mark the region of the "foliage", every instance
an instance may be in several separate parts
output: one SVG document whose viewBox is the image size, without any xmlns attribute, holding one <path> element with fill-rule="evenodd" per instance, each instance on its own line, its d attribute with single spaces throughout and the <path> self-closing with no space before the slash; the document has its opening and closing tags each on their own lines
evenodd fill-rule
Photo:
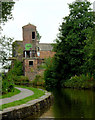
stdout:
<svg viewBox="0 0 95 120">
<path fill-rule="evenodd" d="M 7 74 L 3 75 L 5 74 L 2 74 L 2 93 L 6 93 L 12 91 L 14 91 L 14 82 L 19 79 L 17 78 L 22 75 L 23 75 L 23 67 L 21 62 L 19 61 L 14 61 L 14 67 L 11 69 L 10 70 Z"/>
<path fill-rule="evenodd" d="M 1 15 L 2 19 L 1 17 L 1 22 L 4 22 L 2 23 L 9 21 L 7 20 L 12 19 L 12 10 L 15 3 L 16 2 L 2 2 L 2 17 Z"/>
<path fill-rule="evenodd" d="M 1 37 L 0 40 L 0 64 L 1 62 L 3 66 L 5 63 L 8 63 L 8 57 L 12 56 L 11 55 L 11 47 L 13 40 L 13 38 L 9 38 L 5 37 L 5 35 Z M 12 10 L 15 3 L 16 2 L 0 2 L 1 8 L 2 8 L 1 13 L 2 11 L 0 18 L 1 16 L 0 23 L 2 23 L 4 24 L 5 23 L 10 19 L 12 19 Z M 2 29 L 1 25 L 3 24 L 0 24 L 0 33 Z"/>
<path fill-rule="evenodd" d="M 1 44 L 0 49 L 0 64 L 1 62 L 3 66 L 4 65 L 7 64 L 8 66 L 8 58 L 12 56 L 12 48 L 13 38 L 7 38 L 5 35 L 1 37 L 0 40 L 0 46 Z"/>
<path fill-rule="evenodd" d="M 87 72 L 85 73 L 89 72 L 91 75 L 92 73 L 95 79 L 95 35 L 94 34 L 95 30 L 95 26 L 92 30 L 92 28 L 90 28 L 85 32 L 89 33 L 87 37 L 88 37 L 88 38 L 86 42 L 86 44 L 84 48 L 85 56 L 85 61 L 86 61 L 84 65 L 84 72 Z"/>
<path fill-rule="evenodd" d="M 12 73 L 14 75 L 19 76 L 23 75 L 23 63 L 21 61 L 15 60 L 14 63 L 13 67 L 10 71 L 10 73 Z"/>
<path fill-rule="evenodd" d="M 17 83 L 29 83 L 29 81 L 28 77 L 24 76 L 15 76 L 14 78 L 14 82 Z"/>
<path fill-rule="evenodd" d="M 9 92 L 14 91 L 14 81 L 10 78 L 12 77 L 4 75 L 4 73 L 2 73 L 2 94 L 5 94 Z"/>
<path fill-rule="evenodd" d="M 31 66 L 31 72 L 34 72 L 34 70 Z"/>
<path fill-rule="evenodd" d="M 8 57 L 12 56 L 11 55 L 11 48 L 13 47 L 11 47 L 13 39 L 14 38 L 8 38 L 4 36 L 0 38 L 0 64 L 1 62 L 3 66 L 5 63 L 8 63 Z M 2 29 L 2 26 L 1 28 L 2 22 L 4 24 L 6 22 L 10 19 L 12 19 L 12 10 L 15 3 L 16 2 L 0 2 L 2 4 L 0 4 L 2 9 L 1 13 L 2 11 L 2 13 L 0 17 L 1 17 L 0 22 L 1 23 L 0 26 L 0 33 Z M 11 76 L 9 79 L 8 75 L 6 78 L 6 75 L 2 74 L 2 92 L 5 93 L 9 92 L 13 90 L 14 90 L 14 84 L 12 78 L 11 80 Z"/>
<path fill-rule="evenodd" d="M 36 31 L 37 36 L 37 40 L 40 42 L 41 37 L 38 31 Z"/>
<path fill-rule="evenodd" d="M 44 76 L 45 82 L 45 86 L 47 90 L 51 90 L 53 88 L 57 86 L 59 81 L 58 80 L 58 74 L 57 76 L 56 72 L 54 68 L 56 67 L 56 64 L 53 63 L 55 63 L 55 59 L 53 58 L 48 58 L 45 60 L 44 69 L 45 67 Z M 56 79 L 55 80 L 55 78 L 56 78 Z"/>
<path fill-rule="evenodd" d="M 85 51 L 84 48 L 87 43 L 88 35 L 91 35 L 87 32 L 89 28 L 93 29 L 94 25 L 94 19 L 93 12 L 92 12 L 90 7 L 91 3 L 90 2 L 86 0 L 80 1 L 81 0 L 77 0 L 71 4 L 69 4 L 70 14 L 64 18 L 63 17 L 63 21 L 59 29 L 59 33 L 57 38 L 56 40 L 56 44 L 54 45 L 54 49 L 56 53 L 54 57 L 54 59 L 52 63 L 53 65 L 49 66 L 51 67 L 45 71 L 45 76 L 46 84 L 51 86 L 51 83 L 53 86 L 51 87 L 55 87 L 62 86 L 62 83 L 69 79 L 76 74 L 77 75 L 79 76 L 80 74 L 84 73 L 84 65 L 86 61 L 85 55 Z"/>
<path fill-rule="evenodd" d="M 64 83 L 65 88 L 66 87 L 75 88 L 81 89 L 82 88 L 86 89 L 87 88 L 94 88 L 95 86 L 95 79 L 93 78 L 94 77 L 88 74 L 86 75 L 83 74 L 79 76 L 76 75 L 72 77 Z"/>
<path fill-rule="evenodd" d="M 44 86 L 45 82 L 43 75 L 36 75 L 33 81 L 32 82 L 33 85 L 40 86 Z"/>
</svg>

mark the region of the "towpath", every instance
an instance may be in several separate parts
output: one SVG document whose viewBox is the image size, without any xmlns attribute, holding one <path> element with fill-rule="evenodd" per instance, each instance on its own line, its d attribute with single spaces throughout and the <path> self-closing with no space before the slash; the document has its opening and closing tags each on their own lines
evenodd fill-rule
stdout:
<svg viewBox="0 0 95 120">
<path fill-rule="evenodd" d="M 20 90 L 21 92 L 18 94 L 8 98 L 0 99 L 0 105 L 1 105 L 13 102 L 14 101 L 23 99 L 34 94 L 34 92 L 30 90 L 24 88 L 14 87 Z"/>
</svg>

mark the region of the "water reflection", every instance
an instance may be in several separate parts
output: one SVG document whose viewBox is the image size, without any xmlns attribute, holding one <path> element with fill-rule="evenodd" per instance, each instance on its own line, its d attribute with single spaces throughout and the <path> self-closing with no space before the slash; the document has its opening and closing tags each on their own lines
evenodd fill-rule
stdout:
<svg viewBox="0 0 95 120">
<path fill-rule="evenodd" d="M 82 90 L 66 89 L 57 89 L 53 91 L 54 99 L 54 104 L 50 106 L 46 106 L 46 108 L 40 111 L 39 114 L 37 112 L 36 116 L 31 116 L 23 120 L 32 120 L 32 118 L 39 118 L 36 120 L 39 120 L 41 118 L 91 118 L 95 119 L 95 91 L 87 90 Z M 72 120 L 76 120 L 74 119 L 69 119 Z"/>
<path fill-rule="evenodd" d="M 54 100 L 55 102 L 53 106 L 54 117 L 57 118 L 95 118 L 95 93 L 94 91 L 84 90 L 80 90 L 66 89 L 62 89 L 60 90 L 55 90 L 53 94 L 54 94 Z"/>
</svg>

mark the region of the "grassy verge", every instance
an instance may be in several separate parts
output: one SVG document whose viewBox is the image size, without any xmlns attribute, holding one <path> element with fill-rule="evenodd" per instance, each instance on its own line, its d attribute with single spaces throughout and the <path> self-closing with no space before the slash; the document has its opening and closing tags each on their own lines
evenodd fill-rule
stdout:
<svg viewBox="0 0 95 120">
<path fill-rule="evenodd" d="M 19 105 L 27 103 L 27 102 L 38 98 L 44 95 L 45 93 L 45 91 L 42 91 L 36 88 L 30 87 L 20 86 L 16 86 L 19 87 L 20 87 L 28 89 L 33 91 L 35 93 L 33 95 L 20 100 L 15 101 L 7 104 L 4 104 L 1 106 L 0 107 L 2 110 L 6 108 Z"/>
<path fill-rule="evenodd" d="M 10 97 L 14 95 L 19 94 L 21 91 L 15 88 L 14 87 L 14 91 L 8 93 L 0 96 L 0 99 Z"/>
</svg>

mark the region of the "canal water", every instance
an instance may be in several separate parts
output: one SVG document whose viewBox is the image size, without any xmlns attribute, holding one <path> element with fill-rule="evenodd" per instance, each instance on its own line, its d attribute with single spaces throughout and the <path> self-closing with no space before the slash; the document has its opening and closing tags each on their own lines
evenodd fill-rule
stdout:
<svg viewBox="0 0 95 120">
<path fill-rule="evenodd" d="M 47 110 L 43 111 L 43 112 L 39 118 L 91 118 L 95 119 L 95 91 L 89 90 L 82 90 L 68 89 L 64 89 L 64 88 L 60 90 L 54 90 L 53 94 L 54 96 L 54 101 L 53 105 L 48 108 Z"/>
<path fill-rule="evenodd" d="M 95 91 L 87 90 L 83 90 L 67 89 L 63 89 L 59 90 L 55 90 L 53 93 L 54 95 L 54 102 L 53 106 L 51 106 L 49 110 L 40 117 L 43 118 L 91 118 L 95 119 Z"/>
</svg>

